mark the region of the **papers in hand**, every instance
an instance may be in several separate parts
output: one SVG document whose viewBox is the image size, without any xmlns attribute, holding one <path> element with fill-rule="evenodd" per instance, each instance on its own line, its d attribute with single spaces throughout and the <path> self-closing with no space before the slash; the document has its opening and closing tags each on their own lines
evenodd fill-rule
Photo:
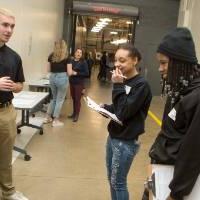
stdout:
<svg viewBox="0 0 200 200">
<path fill-rule="evenodd" d="M 89 107 L 101 114 L 107 117 L 121 125 L 122 125 L 122 122 L 117 118 L 115 114 L 112 113 L 101 107 L 94 101 L 89 97 L 87 96 L 85 97 L 84 98 L 84 99 L 88 106 Z"/>
</svg>

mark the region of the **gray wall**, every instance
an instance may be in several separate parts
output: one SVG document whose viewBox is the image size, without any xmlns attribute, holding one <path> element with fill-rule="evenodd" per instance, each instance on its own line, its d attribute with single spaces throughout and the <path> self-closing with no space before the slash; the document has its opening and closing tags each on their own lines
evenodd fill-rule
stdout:
<svg viewBox="0 0 200 200">
<path fill-rule="evenodd" d="M 140 22 L 138 26 L 137 24 L 136 31 L 135 46 L 142 52 L 143 59 L 140 65 L 143 74 L 149 82 L 151 86 L 154 95 L 160 95 L 160 76 L 158 72 L 158 64 L 155 57 L 156 48 L 164 34 L 171 29 L 177 26 L 179 6 L 179 0 L 123 0 L 123 4 L 135 6 L 139 8 L 140 12 Z M 95 2 L 112 3 L 121 4 L 122 1 L 118 0 L 91 0 L 91 2 Z M 65 0 L 68 2 L 70 0 Z M 66 18 L 65 25 L 67 21 Z"/>
</svg>

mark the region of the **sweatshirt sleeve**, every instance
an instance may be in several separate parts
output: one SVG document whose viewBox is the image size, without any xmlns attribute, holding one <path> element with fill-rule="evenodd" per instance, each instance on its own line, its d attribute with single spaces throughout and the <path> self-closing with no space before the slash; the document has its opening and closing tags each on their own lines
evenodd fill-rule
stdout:
<svg viewBox="0 0 200 200">
<path fill-rule="evenodd" d="M 142 110 L 146 100 L 149 95 L 151 95 L 149 86 L 148 85 L 146 82 L 144 82 L 137 84 L 133 89 L 132 87 L 130 91 L 127 95 L 126 93 L 125 86 L 123 83 L 118 83 L 114 84 L 112 94 L 112 98 L 114 110 L 114 112 L 118 118 L 119 119 L 122 121 L 124 121 L 132 117 L 140 110 Z"/>
<path fill-rule="evenodd" d="M 183 139 L 182 144 L 175 163 L 174 175 L 172 180 L 169 186 L 171 190 L 171 197 L 175 199 L 176 200 L 182 200 L 184 196 L 186 196 L 190 194 L 197 179 L 200 172 L 200 158 L 199 154 L 200 144 L 200 135 L 199 131 L 200 117 L 200 103 L 193 111 L 194 113 L 187 131 L 186 134 Z"/>
<path fill-rule="evenodd" d="M 109 105 L 108 104 L 104 104 L 104 108 L 109 111 L 109 112 L 114 113 L 114 109 L 113 104 Z"/>
<path fill-rule="evenodd" d="M 87 77 L 89 75 L 88 66 L 87 62 L 84 60 L 81 64 L 81 65 L 78 71 L 77 72 L 77 76 Z"/>
</svg>

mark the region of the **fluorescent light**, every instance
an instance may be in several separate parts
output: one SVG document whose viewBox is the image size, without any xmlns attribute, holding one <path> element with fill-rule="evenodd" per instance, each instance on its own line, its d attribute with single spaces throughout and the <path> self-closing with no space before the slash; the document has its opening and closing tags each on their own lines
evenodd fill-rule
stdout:
<svg viewBox="0 0 200 200">
<path fill-rule="evenodd" d="M 107 25 L 109 23 L 107 22 L 97 22 L 97 24 Z"/>
<path fill-rule="evenodd" d="M 94 26 L 93 28 L 97 28 L 100 29 L 102 27 L 98 26 Z"/>
<path fill-rule="evenodd" d="M 99 32 L 101 30 L 92 29 L 91 32 Z"/>
<path fill-rule="evenodd" d="M 116 45 L 123 44 L 123 43 L 127 43 L 127 39 L 118 39 L 120 40 L 115 40 L 109 43 Z"/>
<path fill-rule="evenodd" d="M 91 29 L 102 29 L 102 27 L 100 26 L 95 26 Z"/>
<path fill-rule="evenodd" d="M 93 29 L 90 31 L 100 31 L 102 29 Z"/>
<path fill-rule="evenodd" d="M 118 33 L 119 32 L 111 31 L 110 34 L 117 35 Z"/>
<path fill-rule="evenodd" d="M 126 21 L 126 24 L 133 24 L 133 22 L 131 21 Z"/>
<path fill-rule="evenodd" d="M 98 20 L 106 22 L 111 22 L 113 20 L 109 18 L 101 18 Z"/>
<path fill-rule="evenodd" d="M 101 31 L 102 27 L 96 27 L 96 26 L 92 28 L 91 32 L 97 32 Z"/>
<path fill-rule="evenodd" d="M 100 24 L 96 24 L 95 28 L 96 27 L 105 27 L 105 25 Z"/>
<path fill-rule="evenodd" d="M 101 28 L 99 28 L 93 27 L 92 30 L 101 30 Z"/>
</svg>

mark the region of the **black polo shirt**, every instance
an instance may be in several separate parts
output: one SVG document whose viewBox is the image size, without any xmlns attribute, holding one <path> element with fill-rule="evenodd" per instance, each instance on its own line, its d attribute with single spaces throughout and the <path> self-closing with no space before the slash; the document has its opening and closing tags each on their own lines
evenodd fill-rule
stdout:
<svg viewBox="0 0 200 200">
<path fill-rule="evenodd" d="M 17 82 L 24 82 L 25 80 L 22 66 L 22 62 L 20 56 L 14 51 L 10 48 L 8 46 L 4 45 L 5 46 L 0 47 L 0 77 L 9 76 L 12 81 Z M 0 103 L 4 103 L 13 99 L 13 93 L 9 91 L 0 91 Z"/>
</svg>

